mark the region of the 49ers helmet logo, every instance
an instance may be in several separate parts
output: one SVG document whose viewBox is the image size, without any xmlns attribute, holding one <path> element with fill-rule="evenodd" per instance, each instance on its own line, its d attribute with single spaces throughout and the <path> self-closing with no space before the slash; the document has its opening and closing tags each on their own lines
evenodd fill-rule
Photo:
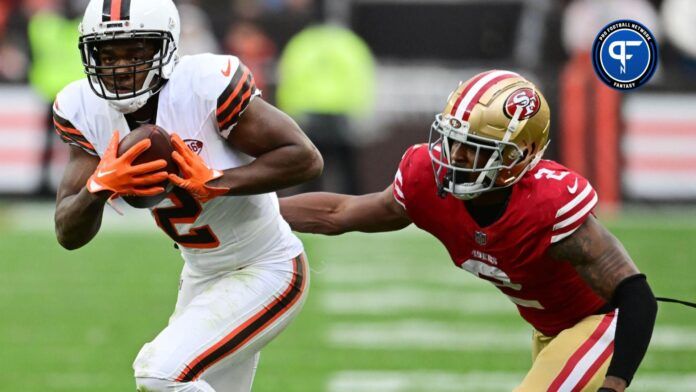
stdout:
<svg viewBox="0 0 696 392">
<path fill-rule="evenodd" d="M 509 118 L 513 117 L 518 107 L 522 107 L 522 111 L 519 120 L 525 120 L 534 116 L 540 110 L 540 99 L 536 91 L 530 88 L 525 87 L 516 90 L 510 94 L 505 102 L 504 109 L 505 115 Z"/>
</svg>

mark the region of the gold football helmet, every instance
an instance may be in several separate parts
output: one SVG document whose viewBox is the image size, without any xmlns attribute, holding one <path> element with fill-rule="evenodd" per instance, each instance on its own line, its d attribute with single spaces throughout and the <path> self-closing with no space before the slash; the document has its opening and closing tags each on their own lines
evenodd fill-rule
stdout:
<svg viewBox="0 0 696 392">
<path fill-rule="evenodd" d="M 443 197 L 447 192 L 462 200 L 473 199 L 482 193 L 508 187 L 520 180 L 525 173 L 536 165 L 541 158 L 549 140 L 550 110 L 544 97 L 533 84 L 518 74 L 509 71 L 493 70 L 476 75 L 462 84 L 449 96 L 447 105 L 442 113 L 437 115 L 430 132 L 429 151 L 438 187 Z M 468 168 L 454 165 L 452 161 L 452 146 L 458 143 L 458 147 L 466 147 L 473 158 Z"/>
</svg>

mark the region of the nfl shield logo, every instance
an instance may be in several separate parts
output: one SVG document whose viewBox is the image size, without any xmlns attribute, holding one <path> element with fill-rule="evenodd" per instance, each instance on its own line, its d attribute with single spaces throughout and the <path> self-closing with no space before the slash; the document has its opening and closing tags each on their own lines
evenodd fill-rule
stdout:
<svg viewBox="0 0 696 392">
<path fill-rule="evenodd" d="M 476 243 L 482 246 L 486 245 L 487 241 L 487 237 L 485 233 L 480 231 L 475 231 L 475 239 Z"/>
</svg>

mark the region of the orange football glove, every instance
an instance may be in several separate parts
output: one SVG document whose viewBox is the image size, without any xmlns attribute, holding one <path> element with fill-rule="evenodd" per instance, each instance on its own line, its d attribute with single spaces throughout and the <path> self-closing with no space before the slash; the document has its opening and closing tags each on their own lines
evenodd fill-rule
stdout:
<svg viewBox="0 0 696 392">
<path fill-rule="evenodd" d="M 167 180 L 167 172 L 163 171 L 155 172 L 164 168 L 167 164 L 165 160 L 158 160 L 134 166 L 131 164 L 139 155 L 150 147 L 151 143 L 149 139 L 140 141 L 119 157 L 117 155 L 119 140 L 119 132 L 115 130 L 97 168 L 87 182 L 87 190 L 92 193 L 107 191 L 112 192 L 110 199 L 120 196 L 153 196 L 165 191 L 164 187 L 151 185 Z"/>
<path fill-rule="evenodd" d="M 195 199 L 202 203 L 206 202 L 216 197 L 226 194 L 230 188 L 216 187 L 205 185 L 210 181 L 220 178 L 223 174 L 221 171 L 209 168 L 200 156 L 189 149 L 182 139 L 176 134 L 172 134 L 171 138 L 173 146 L 175 150 L 171 155 L 179 167 L 184 178 L 174 174 L 169 174 L 169 180 L 177 186 L 186 190 L 193 195 Z"/>
</svg>

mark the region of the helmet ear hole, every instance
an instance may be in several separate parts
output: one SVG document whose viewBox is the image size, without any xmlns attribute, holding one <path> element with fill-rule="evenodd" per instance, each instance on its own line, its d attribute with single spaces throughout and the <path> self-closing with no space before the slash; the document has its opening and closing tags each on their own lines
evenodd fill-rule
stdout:
<svg viewBox="0 0 696 392">
<path fill-rule="evenodd" d="M 528 147 L 524 149 L 522 156 L 520 160 L 522 162 L 526 161 L 531 151 L 535 151 L 536 150 L 536 146 L 535 143 L 532 143 L 531 146 Z"/>
</svg>

